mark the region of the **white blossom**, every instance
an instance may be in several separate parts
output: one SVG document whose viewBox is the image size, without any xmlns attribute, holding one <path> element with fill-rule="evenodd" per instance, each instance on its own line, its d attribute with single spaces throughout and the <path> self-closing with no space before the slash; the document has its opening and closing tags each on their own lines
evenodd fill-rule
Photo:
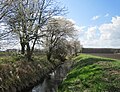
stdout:
<svg viewBox="0 0 120 92">
<path fill-rule="evenodd" d="M 2 78 L 0 76 L 0 81 L 2 81 Z"/>
</svg>

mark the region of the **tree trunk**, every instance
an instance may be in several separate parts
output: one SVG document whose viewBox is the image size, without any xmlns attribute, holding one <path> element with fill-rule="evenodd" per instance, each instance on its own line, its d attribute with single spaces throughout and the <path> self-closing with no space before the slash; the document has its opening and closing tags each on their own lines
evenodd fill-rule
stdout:
<svg viewBox="0 0 120 92">
<path fill-rule="evenodd" d="M 51 55 L 51 52 L 47 52 L 47 60 L 50 61 L 51 57 L 52 53 Z"/>
<path fill-rule="evenodd" d="M 77 49 L 75 49 L 75 56 L 77 56 Z"/>
<path fill-rule="evenodd" d="M 47 60 L 50 61 L 52 54 L 52 48 L 49 47 L 49 49 L 47 53 Z"/>
<path fill-rule="evenodd" d="M 33 45 L 31 49 L 31 57 L 32 55 L 34 50 L 35 44 L 37 40 L 37 37 L 36 37 L 33 43 Z"/>
<path fill-rule="evenodd" d="M 24 42 L 22 37 L 20 37 L 20 41 L 21 49 L 21 54 L 25 55 L 23 54 L 25 54 L 25 42 Z"/>
<path fill-rule="evenodd" d="M 25 52 L 25 44 L 23 43 L 21 43 L 21 54 L 23 54 L 24 56 Z"/>
<path fill-rule="evenodd" d="M 27 44 L 27 53 L 26 54 L 28 61 L 31 60 L 31 56 L 33 55 L 31 55 L 30 46 L 28 42 Z"/>
</svg>

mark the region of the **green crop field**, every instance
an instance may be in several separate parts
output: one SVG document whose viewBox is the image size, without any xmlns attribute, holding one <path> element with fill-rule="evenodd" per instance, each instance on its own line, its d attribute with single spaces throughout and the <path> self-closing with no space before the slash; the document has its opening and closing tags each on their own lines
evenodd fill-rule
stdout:
<svg viewBox="0 0 120 92">
<path fill-rule="evenodd" d="M 73 66 L 73 68 L 68 74 L 59 87 L 59 88 L 58 92 L 120 92 L 120 60 L 112 59 L 108 58 L 104 58 L 90 55 L 81 54 L 73 59 L 75 63 Z"/>
</svg>

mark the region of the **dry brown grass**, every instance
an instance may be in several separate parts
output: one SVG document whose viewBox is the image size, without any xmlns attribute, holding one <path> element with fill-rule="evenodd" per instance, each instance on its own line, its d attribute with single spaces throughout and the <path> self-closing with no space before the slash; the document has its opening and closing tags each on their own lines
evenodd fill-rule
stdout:
<svg viewBox="0 0 120 92">
<path fill-rule="evenodd" d="M 29 87 L 34 84 L 41 80 L 41 78 L 45 77 L 46 75 L 47 74 L 60 63 L 59 61 L 54 65 L 42 58 L 43 59 L 39 58 L 36 58 L 35 60 L 26 62 L 25 59 L 22 59 L 18 61 L 12 62 L 7 59 L 4 60 L 0 62 L 0 92 L 16 92 L 21 91 L 21 90 L 26 88 Z"/>
</svg>

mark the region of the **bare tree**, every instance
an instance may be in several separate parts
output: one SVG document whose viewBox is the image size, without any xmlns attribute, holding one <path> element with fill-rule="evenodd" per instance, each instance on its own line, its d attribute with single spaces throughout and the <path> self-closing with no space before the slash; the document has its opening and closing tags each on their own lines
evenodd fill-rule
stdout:
<svg viewBox="0 0 120 92">
<path fill-rule="evenodd" d="M 10 31 L 5 23 L 0 23 L 0 46 L 1 50 L 5 50 L 9 48 L 10 47 L 13 47 L 13 49 L 15 45 L 18 44 L 17 38 L 18 39 L 16 34 L 15 34 L 11 31 Z M 17 40 L 17 44 L 16 42 Z M 9 44 L 9 45 L 8 46 L 8 44 Z M 12 45 L 13 46 L 11 46 L 11 45 Z"/>
<path fill-rule="evenodd" d="M 20 41 L 21 49 L 21 53 L 26 55 L 28 59 L 31 59 L 31 57 L 33 53 L 35 46 L 36 42 L 41 38 L 45 36 L 45 32 L 44 27 L 47 23 L 50 18 L 57 15 L 62 14 L 60 13 L 64 11 L 64 8 L 60 8 L 57 3 L 53 0 L 10 0 L 13 2 L 10 5 L 9 14 L 7 14 L 4 18 L 4 22 L 6 22 L 9 27 L 10 30 L 18 35 Z M 25 49 L 26 46 L 26 51 Z"/>
<path fill-rule="evenodd" d="M 8 13 L 9 15 L 10 11 L 12 3 L 14 0 L 0 0 L 0 20 L 4 19 L 2 18 L 5 17 Z"/>
<path fill-rule="evenodd" d="M 49 22 L 47 26 L 47 30 L 46 35 L 47 35 L 46 39 L 46 43 L 47 55 L 47 59 L 50 61 L 52 55 L 54 51 L 54 50 L 56 47 L 57 46 L 60 44 L 60 40 L 63 39 L 67 39 L 73 36 L 74 34 L 75 29 L 74 28 L 74 24 L 69 20 L 68 19 L 59 17 L 60 18 L 52 18 Z"/>
<path fill-rule="evenodd" d="M 0 40 L 1 48 L 3 45 L 5 40 L 6 40 L 10 37 L 8 36 L 12 34 L 11 33 L 8 29 L 7 31 L 7 27 L 5 30 L 6 24 L 4 22 L 3 18 L 8 14 L 10 9 L 10 5 L 12 4 L 12 0 L 0 0 Z"/>
</svg>

